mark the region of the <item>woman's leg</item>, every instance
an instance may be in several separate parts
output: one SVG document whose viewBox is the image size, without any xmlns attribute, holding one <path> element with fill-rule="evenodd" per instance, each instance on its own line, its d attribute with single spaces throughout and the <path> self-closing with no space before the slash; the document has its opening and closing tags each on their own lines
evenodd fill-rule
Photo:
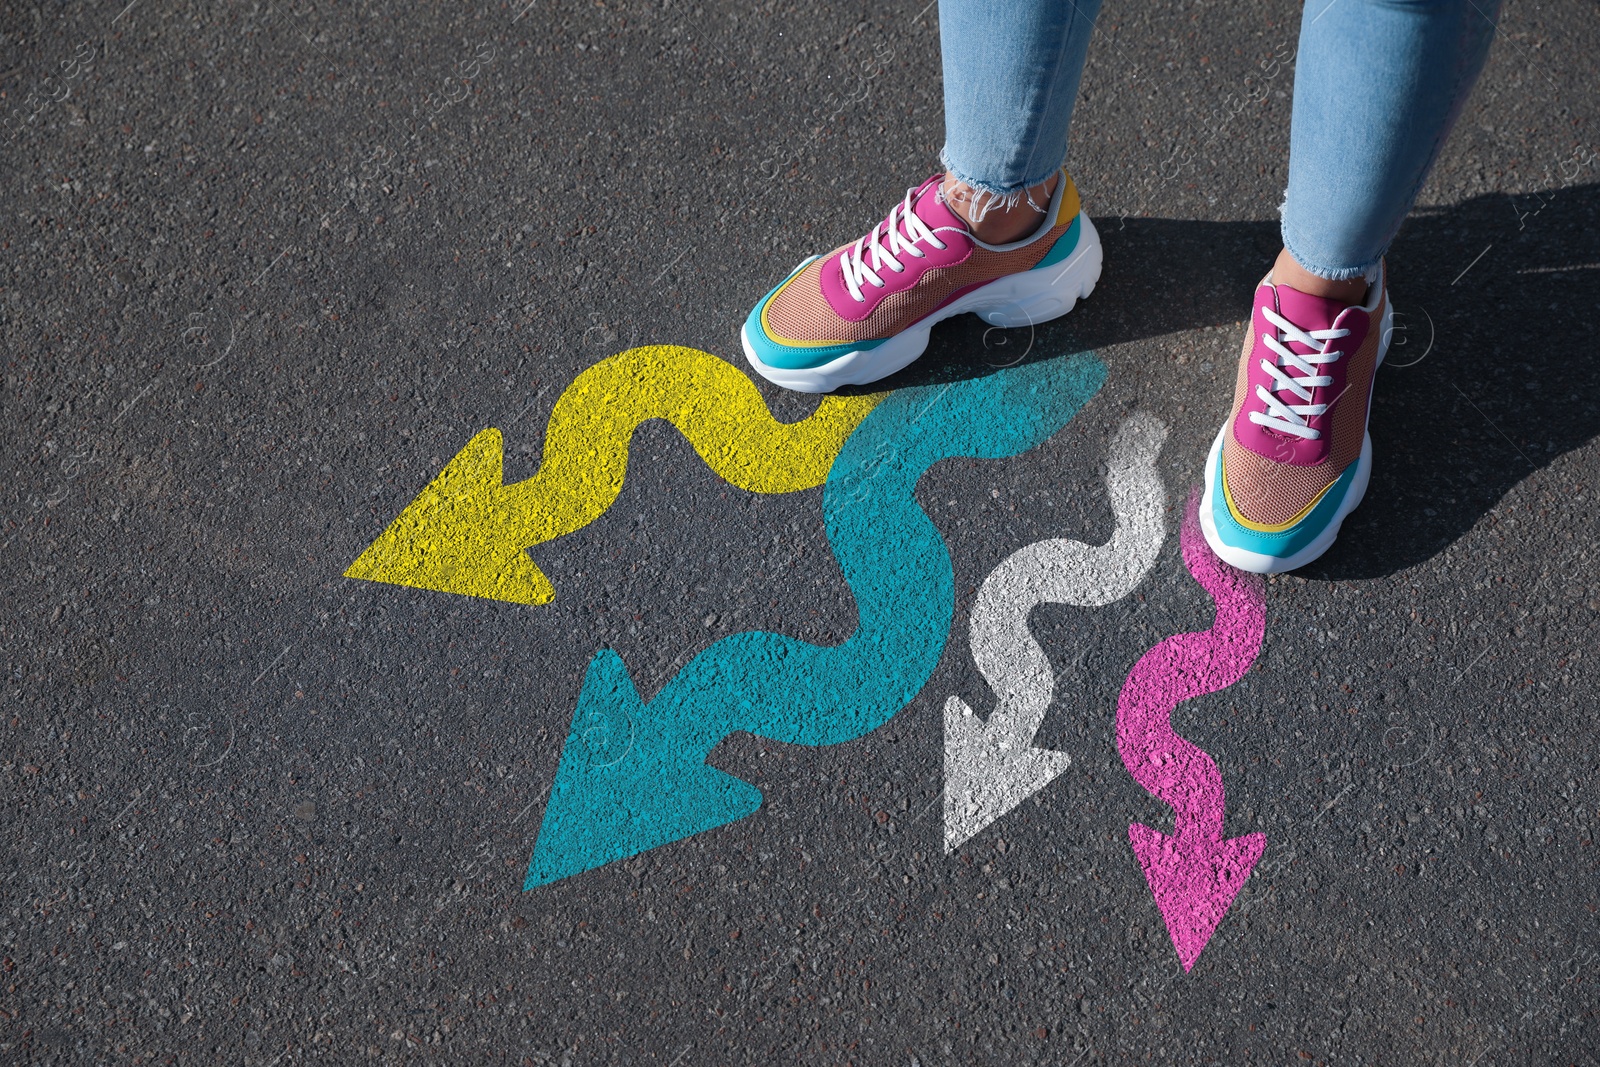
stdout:
<svg viewBox="0 0 1600 1067">
<path fill-rule="evenodd" d="M 1304 8 L 1295 75 L 1288 186 L 1282 221 L 1284 276 L 1276 280 L 1316 287 L 1310 278 L 1357 281 L 1374 270 L 1409 211 L 1481 69 L 1495 31 L 1499 0 L 1309 0 Z"/>
<path fill-rule="evenodd" d="M 1233 406 L 1211 450 L 1199 517 L 1208 541 L 1222 559 L 1247 570 L 1274 572 L 1295 569 L 1319 557 L 1335 540 L 1343 520 L 1363 499 L 1371 474 L 1373 446 L 1367 427 L 1374 376 L 1387 348 L 1392 322 L 1381 258 L 1409 210 L 1483 63 L 1494 30 L 1495 0 L 1310 0 L 1304 11 L 1295 79 L 1289 179 L 1282 220 L 1284 248 L 1256 295 L 1236 382 Z"/>
<path fill-rule="evenodd" d="M 940 30 L 944 77 L 946 143 L 941 158 L 946 170 L 945 197 L 985 241 L 1005 242 L 1032 230 L 1053 192 L 1055 179 L 1065 155 L 1068 130 L 1088 45 L 1100 0 L 1036 0 L 996 3 L 991 0 L 940 0 Z"/>
<path fill-rule="evenodd" d="M 947 134 L 944 173 L 913 187 L 879 224 L 853 243 L 804 261 L 752 309 L 741 330 L 742 348 L 755 371 L 787 388 L 818 392 L 879 380 L 907 365 L 925 350 L 932 325 L 949 316 L 972 311 L 996 326 L 1031 326 L 1063 315 L 1092 290 L 1100 275 L 1101 249 L 1092 221 L 1081 215 L 1076 187 L 1061 168 L 1070 116 L 1099 0 L 940 0 Z"/>
</svg>

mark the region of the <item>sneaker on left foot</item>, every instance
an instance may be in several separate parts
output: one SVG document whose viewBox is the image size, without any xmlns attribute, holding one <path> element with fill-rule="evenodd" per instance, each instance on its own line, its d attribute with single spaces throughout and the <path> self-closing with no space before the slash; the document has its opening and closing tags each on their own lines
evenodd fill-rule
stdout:
<svg viewBox="0 0 1600 1067">
<path fill-rule="evenodd" d="M 1235 567 L 1257 573 L 1277 573 L 1301 567 L 1322 555 L 1333 544 L 1343 519 L 1362 501 L 1370 476 L 1372 447 L 1367 427 L 1375 371 L 1385 355 L 1392 329 L 1392 313 L 1386 293 L 1386 273 L 1381 265 L 1362 305 L 1350 306 L 1263 280 L 1256 292 L 1250 333 L 1245 342 L 1231 414 L 1216 438 L 1207 461 L 1200 519 L 1205 538 L 1219 557 Z"/>
<path fill-rule="evenodd" d="M 1065 314 L 1096 286 L 1103 256 L 1094 224 L 1080 212 L 1078 192 L 1065 170 L 1034 234 L 1004 245 L 982 243 L 940 194 L 942 175 L 935 175 L 911 190 L 867 235 L 826 255 L 805 260 L 751 310 L 741 332 L 743 349 L 753 369 L 780 386 L 808 393 L 877 381 L 908 365 L 925 351 L 933 324 L 960 313 L 973 312 L 992 325 L 1010 328 L 1039 324 Z"/>
</svg>

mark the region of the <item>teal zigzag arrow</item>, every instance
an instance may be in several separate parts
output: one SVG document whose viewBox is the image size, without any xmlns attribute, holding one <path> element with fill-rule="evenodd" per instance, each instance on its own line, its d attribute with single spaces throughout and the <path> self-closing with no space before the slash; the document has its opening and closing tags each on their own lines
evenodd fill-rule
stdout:
<svg viewBox="0 0 1600 1067">
<path fill-rule="evenodd" d="M 828 538 L 858 607 L 858 630 L 839 646 L 822 647 L 770 632 L 745 632 L 724 638 L 696 656 L 648 703 L 643 701 L 617 653 L 601 649 L 588 668 L 524 886 L 546 884 L 742 818 L 760 808 L 760 790 L 703 762 L 720 740 L 739 730 L 787 743 L 820 746 L 853 740 L 879 727 L 915 697 L 938 663 L 953 617 L 953 572 L 944 540 L 913 497 L 917 481 L 932 464 L 947 457 L 1006 458 L 1035 447 L 1068 422 L 1102 385 L 1106 368 L 1090 354 L 1009 368 L 980 379 L 897 391 L 870 413 L 848 440 L 830 472 L 822 500 Z"/>
</svg>

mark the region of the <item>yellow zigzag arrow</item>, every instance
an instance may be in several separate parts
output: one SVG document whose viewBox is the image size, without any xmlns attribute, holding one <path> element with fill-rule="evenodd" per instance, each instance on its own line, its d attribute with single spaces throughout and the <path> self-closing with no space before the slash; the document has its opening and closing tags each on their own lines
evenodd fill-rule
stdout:
<svg viewBox="0 0 1600 1067">
<path fill-rule="evenodd" d="M 551 583 L 529 557 L 525 549 L 581 528 L 605 513 L 624 485 L 630 438 L 639 424 L 651 418 L 667 419 L 680 430 L 714 472 L 741 489 L 767 494 L 820 486 L 848 435 L 886 394 L 824 398 L 812 415 L 792 425 L 776 422 L 750 379 L 731 365 L 707 353 L 680 346 L 644 346 L 615 355 L 583 371 L 557 400 L 548 423 L 541 466 L 533 477 L 511 485 L 503 484 L 503 439 L 498 429 L 482 429 L 344 573 L 348 577 L 525 604 L 549 603 L 555 595 Z"/>
</svg>

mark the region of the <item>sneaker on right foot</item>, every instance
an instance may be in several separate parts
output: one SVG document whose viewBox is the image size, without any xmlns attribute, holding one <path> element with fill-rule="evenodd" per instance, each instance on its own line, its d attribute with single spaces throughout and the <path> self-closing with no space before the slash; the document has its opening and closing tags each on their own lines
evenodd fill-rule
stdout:
<svg viewBox="0 0 1600 1067">
<path fill-rule="evenodd" d="M 942 175 L 935 175 L 911 190 L 869 234 L 826 255 L 809 257 L 755 306 L 741 329 L 746 359 L 758 373 L 779 385 L 803 392 L 825 392 L 846 385 L 871 383 L 898 371 L 923 354 L 933 324 L 960 313 L 974 312 L 991 325 L 1013 327 L 1037 324 L 1064 315 L 1094 288 L 1100 273 L 1103 252 L 1093 224 L 1081 214 L 1077 190 L 1064 170 L 1042 222 L 1031 236 L 1002 246 L 980 242 L 941 197 Z"/>
<path fill-rule="evenodd" d="M 1371 474 L 1372 444 L 1367 429 L 1375 372 L 1383 360 L 1392 332 L 1392 312 L 1386 292 L 1386 271 L 1381 265 L 1362 304 L 1350 306 L 1263 280 L 1256 292 L 1250 330 L 1243 347 L 1232 410 L 1215 439 L 1206 464 L 1205 487 L 1199 513 L 1202 530 L 1213 551 L 1228 564 L 1255 573 L 1277 573 L 1298 568 L 1321 556 L 1333 543 L 1344 519 L 1362 500 Z"/>
</svg>

